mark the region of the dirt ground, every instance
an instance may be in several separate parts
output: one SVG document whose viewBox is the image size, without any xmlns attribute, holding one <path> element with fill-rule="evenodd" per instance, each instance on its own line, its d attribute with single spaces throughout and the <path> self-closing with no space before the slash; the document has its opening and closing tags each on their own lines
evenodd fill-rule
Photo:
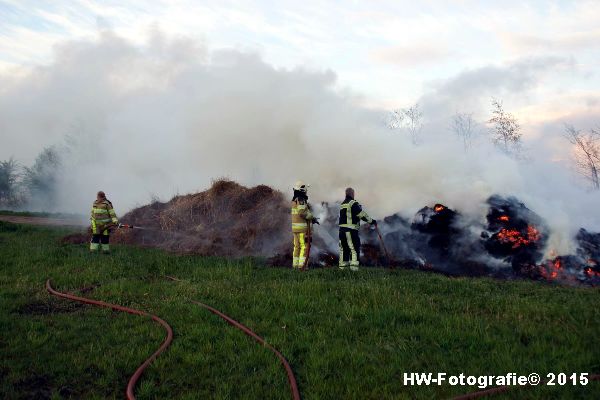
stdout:
<svg viewBox="0 0 600 400">
<path fill-rule="evenodd" d="M 65 219 L 46 217 L 22 216 L 4 215 L 0 215 L 0 221 L 11 222 L 11 223 L 22 224 L 53 226 L 78 227 L 84 227 L 90 224 L 81 221 L 75 220 Z"/>
</svg>

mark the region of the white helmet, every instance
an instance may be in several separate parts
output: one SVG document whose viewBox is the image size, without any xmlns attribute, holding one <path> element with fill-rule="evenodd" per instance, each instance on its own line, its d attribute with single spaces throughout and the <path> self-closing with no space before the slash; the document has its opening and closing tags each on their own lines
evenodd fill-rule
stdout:
<svg viewBox="0 0 600 400">
<path fill-rule="evenodd" d="M 311 186 L 304 183 L 304 182 L 299 180 L 299 181 L 296 182 L 293 188 L 293 189 L 297 191 L 306 192 L 308 187 L 310 187 Z"/>
</svg>

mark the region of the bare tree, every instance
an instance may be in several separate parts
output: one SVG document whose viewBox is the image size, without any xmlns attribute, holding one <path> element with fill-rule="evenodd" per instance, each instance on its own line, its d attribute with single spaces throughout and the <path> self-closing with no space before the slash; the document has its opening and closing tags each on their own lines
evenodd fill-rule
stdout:
<svg viewBox="0 0 600 400">
<path fill-rule="evenodd" d="M 423 125 L 422 119 L 423 115 L 418 103 L 417 103 L 410 107 L 394 110 L 391 115 L 391 119 L 389 125 L 390 129 L 396 129 L 403 128 L 407 130 L 411 137 L 413 144 L 417 145 L 419 142 L 419 138 Z"/>
<path fill-rule="evenodd" d="M 412 141 L 415 145 L 419 143 L 419 138 L 423 125 L 422 120 L 423 114 L 420 108 L 418 103 L 411 107 L 404 110 L 407 122 L 407 128 L 411 136 Z"/>
<path fill-rule="evenodd" d="M 452 119 L 451 130 L 462 140 L 465 152 L 471 147 L 472 142 L 472 138 L 476 124 L 473 118 L 471 113 L 456 113 Z"/>
<path fill-rule="evenodd" d="M 514 154 L 520 152 L 522 134 L 520 131 L 520 125 L 514 116 L 504 110 L 502 102 L 492 98 L 492 118 L 487 122 L 493 124 L 492 133 L 492 141 L 508 154 Z"/>
<path fill-rule="evenodd" d="M 591 182 L 593 188 L 596 190 L 600 189 L 600 182 L 598 172 L 600 165 L 600 130 L 592 129 L 586 134 L 571 125 L 565 125 L 565 130 L 564 137 L 575 147 L 574 160 L 577 169 L 579 173 Z"/>
<path fill-rule="evenodd" d="M 390 119 L 388 125 L 389 129 L 398 129 L 404 126 L 404 114 L 402 109 L 396 109 L 398 110 L 393 110 L 390 115 Z"/>
</svg>

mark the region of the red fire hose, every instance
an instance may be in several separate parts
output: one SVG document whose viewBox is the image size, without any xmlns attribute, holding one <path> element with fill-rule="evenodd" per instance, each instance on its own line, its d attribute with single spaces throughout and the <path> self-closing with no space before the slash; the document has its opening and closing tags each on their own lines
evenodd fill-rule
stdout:
<svg viewBox="0 0 600 400">
<path fill-rule="evenodd" d="M 167 335 L 161 346 L 146 360 L 139 366 L 129 380 L 126 390 L 126 396 L 128 400 L 135 400 L 134 389 L 136 384 L 141 375 L 151 362 L 171 344 L 173 337 L 173 332 L 169 324 L 157 316 L 146 312 L 122 306 L 95 300 L 85 298 L 65 293 L 59 292 L 52 288 L 49 278 L 46 283 L 46 287 L 49 293 L 56 296 L 83 303 L 111 309 L 145 317 L 149 317 L 156 322 L 164 327 L 167 333 Z"/>
<path fill-rule="evenodd" d="M 261 337 L 244 325 L 219 311 L 219 310 L 207 305 L 196 301 L 191 302 L 206 309 L 223 319 L 231 325 L 237 328 L 273 352 L 279 359 L 286 371 L 293 400 L 299 400 L 301 399 L 296 380 L 294 374 L 290 365 L 283 355 L 279 351 L 269 344 Z"/>
<path fill-rule="evenodd" d="M 385 257 L 386 255 L 386 260 L 390 266 L 391 269 L 394 269 L 394 267 L 391 263 L 391 259 L 390 258 L 382 236 L 379 229 L 377 225 L 375 225 L 375 229 L 379 239 L 382 247 L 384 251 Z"/>
</svg>

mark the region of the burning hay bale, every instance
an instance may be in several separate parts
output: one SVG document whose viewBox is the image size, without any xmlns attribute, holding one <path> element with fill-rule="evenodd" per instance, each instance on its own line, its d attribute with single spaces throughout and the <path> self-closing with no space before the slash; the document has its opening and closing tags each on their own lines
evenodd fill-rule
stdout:
<svg viewBox="0 0 600 400">
<path fill-rule="evenodd" d="M 513 197 L 505 198 L 498 196 L 493 196 L 488 199 L 489 209 L 487 216 L 487 230 L 482 233 L 485 248 L 492 256 L 502 258 L 511 265 L 515 271 L 520 271 L 541 261 L 548 236 L 548 230 L 539 216 Z"/>
<path fill-rule="evenodd" d="M 588 232 L 584 229 L 580 229 L 576 237 L 579 247 L 577 253 L 580 262 L 585 264 L 583 268 L 585 275 L 587 278 L 600 281 L 600 233 L 592 233 Z"/>
<path fill-rule="evenodd" d="M 426 206 L 419 210 L 413 219 L 411 228 L 415 230 L 429 235 L 428 245 L 433 248 L 439 249 L 441 253 L 447 255 L 454 235 L 459 234 L 459 230 L 454 225 L 458 214 L 449 208 L 439 203 L 432 207 Z"/>
<path fill-rule="evenodd" d="M 591 233 L 582 228 L 579 231 L 576 237 L 576 240 L 579 246 L 578 255 L 584 259 L 593 260 L 600 260 L 600 233 Z"/>
<path fill-rule="evenodd" d="M 600 234 L 593 234 L 581 229 L 575 239 L 578 245 L 577 253 L 557 256 L 550 259 L 543 259 L 543 254 L 546 247 L 549 231 L 540 217 L 514 198 L 504 198 L 495 195 L 487 201 L 490 205 L 490 210 L 487 216 L 487 231 L 482 233 L 485 247 L 492 256 L 501 258 L 510 263 L 517 274 L 534 279 L 572 284 L 584 283 L 594 285 L 600 284 L 600 272 L 596 269 L 600 259 Z"/>
</svg>

